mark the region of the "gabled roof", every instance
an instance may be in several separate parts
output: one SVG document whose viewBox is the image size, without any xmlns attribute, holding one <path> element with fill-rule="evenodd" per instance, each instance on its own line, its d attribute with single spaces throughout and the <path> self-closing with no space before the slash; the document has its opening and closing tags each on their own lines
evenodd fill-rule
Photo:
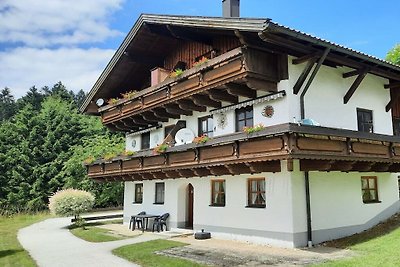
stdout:
<svg viewBox="0 0 400 267">
<path fill-rule="evenodd" d="M 199 30 L 204 30 L 229 31 L 232 35 L 234 30 L 237 30 L 245 32 L 252 32 L 256 34 L 264 28 L 268 19 L 242 18 L 223 18 L 219 17 L 183 16 L 162 15 L 142 14 L 136 22 L 98 79 L 88 94 L 88 95 L 80 109 L 81 112 L 87 112 L 89 105 L 97 95 L 96 99 L 102 96 L 98 94 L 101 89 L 107 86 L 106 81 L 110 76 L 113 70 L 121 65 L 124 54 L 135 41 L 140 34 L 140 32 L 146 24 L 164 25 L 191 28 Z"/>
<path fill-rule="evenodd" d="M 92 88 L 80 109 L 80 112 L 97 113 L 97 109 L 94 103 L 98 98 L 109 97 L 103 92 L 113 90 L 129 90 L 129 88 L 120 88 L 126 85 L 149 76 L 149 70 L 155 66 L 151 58 L 154 52 L 154 58 L 160 59 L 177 44 L 162 36 L 163 28 L 156 30 L 161 33 L 158 41 L 145 33 L 149 25 L 153 27 L 161 26 L 166 28 L 173 27 L 180 30 L 189 29 L 197 35 L 212 35 L 225 34 L 235 36 L 234 31 L 255 35 L 259 35 L 265 45 L 271 44 L 288 48 L 287 53 L 296 56 L 302 56 L 320 51 L 324 49 L 331 49 L 325 63 L 348 66 L 357 69 L 368 69 L 370 73 L 395 80 L 400 80 L 400 66 L 392 64 L 386 61 L 354 50 L 272 22 L 270 19 L 250 18 L 234 18 L 187 16 L 160 15 L 142 14 L 130 31 L 102 73 Z M 143 58 L 142 64 L 135 64 L 127 61 L 127 55 L 133 55 Z"/>
</svg>

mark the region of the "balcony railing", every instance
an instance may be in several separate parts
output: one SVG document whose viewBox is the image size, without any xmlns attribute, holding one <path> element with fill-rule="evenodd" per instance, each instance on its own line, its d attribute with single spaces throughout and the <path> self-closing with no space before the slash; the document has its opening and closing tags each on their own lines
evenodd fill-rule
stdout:
<svg viewBox="0 0 400 267">
<path fill-rule="evenodd" d="M 277 83 L 280 79 L 279 68 L 275 56 L 255 50 L 242 48 L 237 48 L 197 66 L 185 71 L 177 77 L 170 77 L 161 83 L 143 90 L 128 99 L 122 99 L 113 104 L 98 108 L 104 124 L 117 130 L 133 130 L 151 125 L 168 118 L 176 118 L 180 115 L 189 115 L 194 110 L 203 110 L 207 107 L 219 107 L 222 100 L 234 103 L 239 95 L 251 96 L 253 90 L 276 91 Z M 233 89 L 227 90 L 225 85 L 233 85 Z M 193 107 L 193 110 L 186 107 Z"/>
<path fill-rule="evenodd" d="M 261 131 L 250 134 L 238 133 L 214 138 L 203 144 L 189 144 L 168 148 L 163 154 L 155 154 L 150 150 L 140 151 L 129 157 L 121 156 L 108 161 L 99 160 L 87 165 L 89 177 L 101 180 L 130 180 L 159 179 L 216 175 L 233 175 L 246 173 L 281 172 L 281 161 L 286 160 L 288 172 L 293 170 L 293 160 L 300 160 L 300 171 L 346 171 L 400 172 L 400 141 L 398 137 L 329 128 L 310 126 L 300 126 L 296 124 L 283 124 L 266 128 Z"/>
</svg>

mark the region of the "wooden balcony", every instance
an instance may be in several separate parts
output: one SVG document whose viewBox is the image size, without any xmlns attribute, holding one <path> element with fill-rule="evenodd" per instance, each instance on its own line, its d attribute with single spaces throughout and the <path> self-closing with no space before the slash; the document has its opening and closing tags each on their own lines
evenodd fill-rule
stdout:
<svg viewBox="0 0 400 267">
<path fill-rule="evenodd" d="M 129 99 L 123 99 L 112 105 L 103 106 L 99 110 L 104 124 L 111 129 L 122 131 L 134 131 L 154 125 L 161 121 L 166 121 L 170 118 L 178 118 L 182 115 L 191 115 L 193 110 L 198 111 L 205 111 L 207 107 L 217 108 L 222 106 L 221 102 L 238 103 L 238 96 L 243 96 L 249 98 L 255 98 L 257 89 L 272 92 L 277 91 L 277 83 L 287 75 L 287 58 L 253 49 L 237 48 L 214 58 L 200 65 L 187 70 L 178 77 L 168 78 L 159 84 L 141 91 Z"/>
<path fill-rule="evenodd" d="M 151 150 L 141 151 L 131 157 L 117 157 L 109 161 L 99 160 L 87 166 L 89 177 L 102 181 L 107 180 L 122 180 L 126 181 L 135 180 L 230 175 L 266 172 L 281 172 L 281 160 L 285 160 L 288 170 L 293 172 L 293 160 L 300 160 L 300 171 L 341 171 L 348 172 L 352 171 L 361 172 L 400 172 L 400 138 L 398 137 L 329 128 L 310 126 L 300 126 L 296 124 L 284 124 L 265 128 L 261 131 L 248 135 L 244 133 L 238 133 L 214 138 L 204 144 L 189 144 L 168 148 L 164 154 L 154 154 Z"/>
</svg>

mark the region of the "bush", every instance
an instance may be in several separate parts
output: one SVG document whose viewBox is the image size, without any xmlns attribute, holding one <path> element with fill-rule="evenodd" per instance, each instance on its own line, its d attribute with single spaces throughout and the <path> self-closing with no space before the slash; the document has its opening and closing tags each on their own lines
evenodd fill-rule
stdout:
<svg viewBox="0 0 400 267">
<path fill-rule="evenodd" d="M 49 208 L 51 213 L 60 216 L 74 216 L 78 218 L 81 213 L 91 210 L 94 204 L 95 198 L 91 193 L 81 190 L 71 189 L 62 190 L 57 192 L 49 198 Z"/>
</svg>

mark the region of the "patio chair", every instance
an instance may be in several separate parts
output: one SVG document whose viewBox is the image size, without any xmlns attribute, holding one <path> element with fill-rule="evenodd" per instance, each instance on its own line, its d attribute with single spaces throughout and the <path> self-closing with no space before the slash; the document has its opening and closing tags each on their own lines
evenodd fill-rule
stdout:
<svg viewBox="0 0 400 267">
<path fill-rule="evenodd" d="M 169 213 L 166 213 L 160 216 L 155 218 L 153 222 L 152 232 L 153 230 L 153 233 L 156 226 L 157 228 L 157 232 L 160 232 L 160 228 L 162 232 L 163 231 L 163 227 L 165 224 L 165 229 L 167 232 L 167 220 L 169 216 Z"/>
<path fill-rule="evenodd" d="M 137 228 L 141 228 L 142 226 L 142 219 L 140 218 L 136 218 L 136 215 L 132 215 L 130 220 L 129 227 L 130 230 L 132 226 L 132 231 L 135 230 L 135 226 L 137 225 Z M 137 214 L 138 215 L 145 215 L 146 213 L 147 212 L 143 211 Z"/>
</svg>

